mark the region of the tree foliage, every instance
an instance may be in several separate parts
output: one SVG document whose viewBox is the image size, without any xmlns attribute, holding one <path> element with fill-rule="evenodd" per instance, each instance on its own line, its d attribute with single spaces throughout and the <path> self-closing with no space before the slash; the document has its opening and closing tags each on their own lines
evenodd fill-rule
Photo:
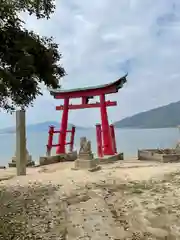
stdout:
<svg viewBox="0 0 180 240">
<path fill-rule="evenodd" d="M 42 18 L 46 18 L 48 19 L 53 12 L 55 8 L 53 0 L 0 0 L 0 108 L 7 110 L 14 110 L 16 107 L 27 108 L 41 92 L 40 84 L 43 83 L 50 88 L 59 88 L 59 79 L 65 75 L 65 70 L 59 63 L 61 56 L 58 50 L 58 45 L 54 43 L 52 38 L 42 37 L 31 31 L 28 31 L 24 26 L 24 22 L 19 17 L 19 13 L 24 11 L 31 15 L 34 14 L 38 19 Z"/>
</svg>

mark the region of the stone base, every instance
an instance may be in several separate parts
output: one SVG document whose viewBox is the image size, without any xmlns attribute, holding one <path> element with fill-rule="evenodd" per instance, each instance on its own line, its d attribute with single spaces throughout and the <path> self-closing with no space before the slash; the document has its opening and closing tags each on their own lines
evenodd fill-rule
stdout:
<svg viewBox="0 0 180 240">
<path fill-rule="evenodd" d="M 26 159 L 27 163 L 26 165 L 27 167 L 31 167 L 35 166 L 35 162 L 33 161 L 32 160 L 32 156 L 30 155 L 29 154 L 27 150 L 26 158 L 27 160 Z M 16 156 L 13 156 L 12 158 L 12 162 L 11 162 L 8 164 L 10 168 L 11 167 L 16 167 Z"/>
<path fill-rule="evenodd" d="M 71 153 L 65 154 L 61 154 L 53 156 L 48 156 L 40 157 L 39 160 L 39 164 L 42 165 L 47 165 L 55 163 L 64 162 L 71 161 L 75 161 L 77 158 L 77 153 L 76 151 Z"/>
<path fill-rule="evenodd" d="M 32 157 L 33 156 L 29 155 L 27 157 L 27 162 L 32 162 Z M 16 156 L 13 156 L 12 159 L 12 163 L 16 162 Z"/>
<path fill-rule="evenodd" d="M 35 166 L 35 162 L 33 161 L 29 162 L 26 164 L 26 167 L 31 167 Z M 14 162 L 16 161 L 12 162 L 8 164 L 10 168 L 11 167 L 16 167 L 16 162 Z"/>
<path fill-rule="evenodd" d="M 144 149 L 142 150 L 138 150 L 138 160 L 152 161 L 163 162 L 161 163 L 176 162 L 180 162 L 180 154 L 176 153 L 175 153 L 173 149 L 169 149 L 169 153 L 164 153 L 163 154 L 163 150 L 159 150 L 161 151 L 162 151 L 162 153 L 158 153 L 159 149 Z"/>
<path fill-rule="evenodd" d="M 94 159 L 94 155 L 91 153 L 81 153 L 78 155 L 78 159 L 86 160 L 90 160 Z"/>
<path fill-rule="evenodd" d="M 99 164 L 109 164 L 114 163 L 121 160 L 124 160 L 124 154 L 122 153 L 118 153 L 118 154 L 111 156 L 105 156 L 101 158 L 97 158 L 95 159 L 98 165 Z"/>
<path fill-rule="evenodd" d="M 86 160 L 82 159 L 78 159 L 76 160 L 75 161 L 75 169 L 92 169 L 97 167 L 97 163 L 96 159 Z"/>
<path fill-rule="evenodd" d="M 71 152 L 67 154 L 66 153 L 65 161 L 75 161 L 77 158 L 77 151 L 72 151 L 74 152 Z"/>
<path fill-rule="evenodd" d="M 60 162 L 61 160 L 60 156 L 56 155 L 58 156 L 52 156 L 46 157 L 48 156 L 40 157 L 39 160 L 39 164 L 40 166 L 45 165 L 47 165 Z M 63 158 L 62 159 L 63 161 Z"/>
</svg>

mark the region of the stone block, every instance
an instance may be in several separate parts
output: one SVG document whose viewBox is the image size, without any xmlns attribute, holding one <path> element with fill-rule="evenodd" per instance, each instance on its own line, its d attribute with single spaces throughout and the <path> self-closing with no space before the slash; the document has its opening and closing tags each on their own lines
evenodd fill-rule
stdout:
<svg viewBox="0 0 180 240">
<path fill-rule="evenodd" d="M 119 153 L 111 156 L 105 156 L 101 158 L 97 158 L 95 159 L 98 165 L 99 164 L 109 164 L 114 163 L 121 160 L 124 160 L 124 155 L 123 153 Z"/>
<path fill-rule="evenodd" d="M 167 155 L 163 155 L 162 160 L 163 163 L 167 163 L 170 162 L 168 163 L 176 162 L 180 162 L 180 154 L 169 154 Z"/>
<path fill-rule="evenodd" d="M 35 166 L 35 162 L 33 161 L 29 161 L 26 165 L 26 167 L 31 167 Z M 9 167 L 16 167 L 16 161 L 11 161 L 13 162 L 8 163 Z"/>
<path fill-rule="evenodd" d="M 92 160 L 94 157 L 95 156 L 91 153 L 81 153 L 78 155 L 78 159 L 88 160 Z"/>
<path fill-rule="evenodd" d="M 26 152 L 26 167 L 31 167 L 35 165 L 35 163 L 32 159 L 32 157 L 29 153 L 27 149 Z M 16 155 L 12 157 L 12 162 L 11 162 L 8 164 L 10 168 L 11 167 L 16 167 Z"/>
<path fill-rule="evenodd" d="M 77 151 L 72 151 L 74 152 L 71 152 L 67 154 L 64 155 L 64 160 L 67 161 L 75 161 L 77 158 Z"/>
<path fill-rule="evenodd" d="M 10 162 L 9 164 L 8 162 L 8 166 L 11 168 L 12 167 L 16 167 L 16 162 Z"/>
<path fill-rule="evenodd" d="M 52 156 L 43 156 L 39 158 L 39 164 L 41 165 L 45 165 L 61 162 L 71 161 L 75 161 L 77 158 L 77 151 L 74 151 L 74 152 L 66 154 L 60 154 Z"/>
<path fill-rule="evenodd" d="M 164 163 L 173 162 L 180 162 L 180 154 L 176 153 L 177 152 L 173 149 L 165 149 L 167 150 L 159 149 L 141 149 L 143 150 L 138 150 L 138 160 L 151 161 L 155 161 Z"/>
<path fill-rule="evenodd" d="M 47 165 L 60 162 L 60 158 L 62 158 L 58 155 L 56 156 L 52 156 L 46 157 L 48 156 L 42 157 L 40 157 L 39 159 L 39 163 L 42 167 L 42 165 Z"/>
<path fill-rule="evenodd" d="M 75 169 L 85 169 L 89 170 L 92 169 L 97 168 L 97 161 L 94 159 L 88 160 L 79 159 L 75 160 Z"/>
<path fill-rule="evenodd" d="M 32 156 L 28 154 L 27 157 L 27 162 L 32 162 Z M 12 158 L 12 162 L 16 162 L 16 156 L 13 156 Z"/>
<path fill-rule="evenodd" d="M 155 161 L 155 157 L 157 161 L 160 161 L 161 160 L 161 156 L 155 154 L 155 150 L 153 149 L 141 149 L 143 150 L 138 150 L 138 160 L 151 160 L 153 158 Z"/>
</svg>

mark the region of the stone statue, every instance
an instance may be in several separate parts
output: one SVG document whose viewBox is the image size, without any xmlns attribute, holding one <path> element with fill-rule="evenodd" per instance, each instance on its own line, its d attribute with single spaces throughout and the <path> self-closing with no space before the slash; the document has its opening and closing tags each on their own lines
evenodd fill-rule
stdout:
<svg viewBox="0 0 180 240">
<path fill-rule="evenodd" d="M 89 141 L 87 141 L 86 137 L 82 137 L 80 140 L 80 147 L 79 154 L 84 153 L 91 153 L 91 142 Z"/>
<path fill-rule="evenodd" d="M 80 144 L 79 157 L 85 159 L 92 159 L 93 157 L 92 151 L 91 148 L 91 142 L 86 139 L 86 137 L 81 137 L 80 142 Z"/>
<path fill-rule="evenodd" d="M 89 141 L 85 138 L 87 137 L 81 137 L 80 140 L 80 148 L 78 156 L 76 160 L 75 161 L 75 168 L 73 169 L 88 169 L 90 171 L 95 171 L 100 169 L 98 165 L 97 164 L 97 159 L 95 159 L 93 154 L 92 152 L 91 145 L 91 141 Z"/>
</svg>

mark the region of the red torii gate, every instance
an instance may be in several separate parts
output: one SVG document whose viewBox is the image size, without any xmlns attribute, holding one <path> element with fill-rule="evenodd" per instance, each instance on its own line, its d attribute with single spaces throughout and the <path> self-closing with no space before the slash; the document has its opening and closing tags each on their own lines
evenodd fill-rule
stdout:
<svg viewBox="0 0 180 240">
<path fill-rule="evenodd" d="M 63 111 L 61 124 L 60 131 L 54 131 L 59 133 L 58 144 L 53 145 L 57 147 L 56 152 L 58 154 L 65 154 L 66 138 L 66 133 L 70 131 L 67 130 L 68 122 L 68 116 L 69 110 L 73 110 L 89 108 L 100 108 L 102 125 L 102 131 L 101 129 L 101 125 L 96 126 L 97 133 L 97 137 L 102 134 L 103 139 L 103 143 L 100 150 L 103 153 L 99 153 L 99 155 L 114 155 L 116 151 L 115 150 L 115 145 L 113 148 L 113 141 L 112 136 L 115 140 L 114 131 L 113 125 L 109 126 L 108 120 L 107 109 L 105 108 L 112 106 L 116 106 L 118 102 L 114 101 L 105 101 L 105 95 L 108 94 L 117 93 L 119 89 L 123 87 L 124 83 L 128 80 L 126 80 L 127 75 L 111 83 L 97 86 L 93 87 L 73 89 L 69 90 L 50 90 L 51 95 L 53 95 L 55 99 L 64 99 L 64 104 L 56 107 L 56 110 L 61 110 Z M 74 98 L 81 98 L 82 100 L 81 104 L 70 104 L 69 100 Z M 89 103 L 89 99 L 90 99 L 96 96 L 100 96 L 100 102 L 93 103 Z"/>
</svg>

